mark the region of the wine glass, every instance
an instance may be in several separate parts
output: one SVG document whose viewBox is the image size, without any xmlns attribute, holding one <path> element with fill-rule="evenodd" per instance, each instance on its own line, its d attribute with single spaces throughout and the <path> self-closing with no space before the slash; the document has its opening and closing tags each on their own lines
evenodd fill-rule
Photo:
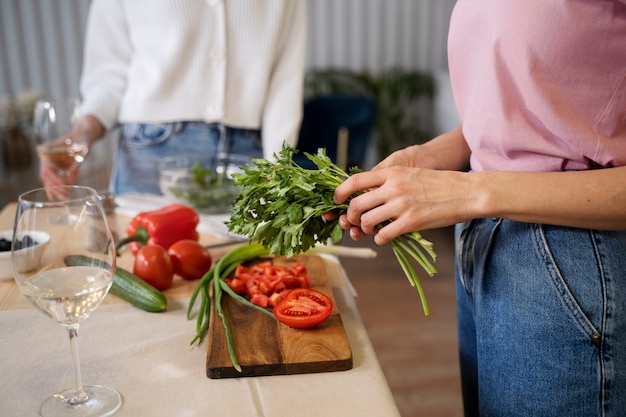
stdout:
<svg viewBox="0 0 626 417">
<path fill-rule="evenodd" d="M 75 98 L 42 99 L 36 102 L 33 117 L 33 131 L 35 139 L 37 152 L 40 158 L 55 168 L 60 176 L 68 177 L 78 165 L 84 161 L 89 150 L 87 133 L 82 121 L 79 101 Z"/>
<path fill-rule="evenodd" d="M 110 416 L 120 408 L 122 401 L 120 394 L 112 388 L 96 385 L 83 387 L 78 352 L 78 329 L 81 322 L 90 316 L 107 294 L 113 281 L 116 258 L 114 244 L 101 201 L 93 188 L 81 186 L 62 186 L 50 193 L 48 188 L 41 188 L 27 192 L 19 196 L 13 233 L 12 256 L 14 277 L 22 293 L 35 307 L 67 329 L 70 341 L 75 381 L 75 387 L 47 397 L 40 407 L 40 416 Z M 37 241 L 38 236 L 50 236 L 43 250 Z M 66 196 L 61 200 L 49 195 Z M 23 241 L 30 241 L 26 246 Z"/>
</svg>

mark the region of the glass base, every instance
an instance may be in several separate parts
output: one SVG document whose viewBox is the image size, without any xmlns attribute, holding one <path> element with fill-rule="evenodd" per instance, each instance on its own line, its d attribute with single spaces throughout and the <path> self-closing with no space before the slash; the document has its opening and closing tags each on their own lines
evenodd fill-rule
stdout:
<svg viewBox="0 0 626 417">
<path fill-rule="evenodd" d="M 122 396 L 115 390 L 108 387 L 96 385 L 97 386 L 84 386 L 83 390 L 86 395 L 85 399 L 80 398 L 80 395 L 73 389 L 67 390 L 47 397 L 42 404 L 39 412 L 41 417 L 58 417 L 63 416 L 74 417 L 101 417 L 110 416 L 119 410 L 122 404 Z"/>
</svg>

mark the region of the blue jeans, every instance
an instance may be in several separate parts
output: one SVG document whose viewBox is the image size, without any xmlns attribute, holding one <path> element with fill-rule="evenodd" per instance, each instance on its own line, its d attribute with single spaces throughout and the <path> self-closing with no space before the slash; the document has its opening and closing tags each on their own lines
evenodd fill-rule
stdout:
<svg viewBox="0 0 626 417">
<path fill-rule="evenodd" d="M 111 181 L 111 189 L 116 194 L 135 192 L 161 194 L 158 182 L 158 163 L 165 157 L 186 154 L 191 154 L 199 157 L 198 159 L 206 163 L 213 163 L 217 155 L 220 132 L 218 124 L 209 124 L 202 122 L 176 122 L 159 124 L 124 124 L 121 129 L 116 161 Z M 259 131 L 226 127 L 225 132 L 230 141 L 230 152 L 257 158 L 262 158 L 262 144 Z"/>
<path fill-rule="evenodd" d="M 499 219 L 478 219 L 456 226 L 457 255 L 457 294 L 461 375 L 466 417 L 527 417 L 531 416 L 576 417 L 626 417 L 626 232 L 608 232 L 523 223 Z"/>
</svg>

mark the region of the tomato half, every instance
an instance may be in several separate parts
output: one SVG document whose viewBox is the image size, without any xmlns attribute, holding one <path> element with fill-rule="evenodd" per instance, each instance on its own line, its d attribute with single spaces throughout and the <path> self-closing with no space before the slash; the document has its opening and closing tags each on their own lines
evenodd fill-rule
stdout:
<svg viewBox="0 0 626 417">
<path fill-rule="evenodd" d="M 331 314 L 333 309 L 333 302 L 327 295 L 319 291 L 309 288 L 297 288 L 290 291 L 276 306 L 273 310 L 274 315 L 278 321 L 291 327 L 301 329 L 313 327 L 318 325 L 325 321 Z"/>
<path fill-rule="evenodd" d="M 196 241 L 189 239 L 177 241 L 168 248 L 168 253 L 171 258 L 175 273 L 185 279 L 191 280 L 200 278 L 212 267 L 212 257 L 209 250 Z"/>
<path fill-rule="evenodd" d="M 165 249 L 157 245 L 146 245 L 137 252 L 134 262 L 133 273 L 157 289 L 162 291 L 170 287 L 173 281 L 174 275 L 174 269 L 169 255 Z"/>
</svg>

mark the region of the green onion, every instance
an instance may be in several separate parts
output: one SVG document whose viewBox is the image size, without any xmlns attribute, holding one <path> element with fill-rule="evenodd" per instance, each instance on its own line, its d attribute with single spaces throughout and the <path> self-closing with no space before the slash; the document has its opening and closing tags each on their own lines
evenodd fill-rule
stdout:
<svg viewBox="0 0 626 417">
<path fill-rule="evenodd" d="M 233 292 L 224 280 L 241 264 L 270 253 L 268 249 L 257 243 L 248 243 L 233 249 L 215 263 L 213 267 L 201 278 L 193 292 L 187 310 L 187 319 L 191 320 L 193 316 L 193 309 L 199 295 L 201 296 L 200 308 L 197 314 L 196 325 L 196 336 L 191 340 L 190 344 L 200 343 L 208 331 L 211 308 L 209 288 L 213 284 L 215 310 L 220 318 L 224 327 L 228 345 L 228 352 L 234 367 L 241 373 L 241 368 L 237 359 L 235 352 L 232 334 L 228 320 L 222 308 L 221 299 L 224 290 L 233 298 L 247 306 L 274 318 L 273 314 L 269 311 L 250 303 L 246 298 L 240 296 Z"/>
</svg>

